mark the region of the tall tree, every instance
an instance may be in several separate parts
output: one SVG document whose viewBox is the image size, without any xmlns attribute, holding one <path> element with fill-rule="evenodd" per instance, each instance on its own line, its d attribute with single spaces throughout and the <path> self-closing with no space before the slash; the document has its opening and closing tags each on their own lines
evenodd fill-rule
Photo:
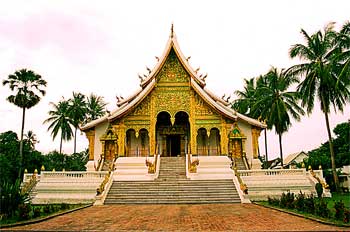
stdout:
<svg viewBox="0 0 350 232">
<path fill-rule="evenodd" d="M 10 74 L 7 79 L 2 82 L 3 85 L 9 85 L 10 90 L 16 93 L 7 97 L 7 100 L 22 109 L 22 121 L 20 143 L 19 157 L 20 167 L 19 175 L 21 175 L 22 166 L 23 148 L 23 136 L 25 120 L 25 116 L 26 110 L 38 104 L 41 99 L 41 97 L 45 95 L 44 87 L 46 87 L 47 83 L 41 76 L 33 71 L 25 69 L 17 70 L 14 74 Z"/>
<path fill-rule="evenodd" d="M 62 146 L 63 140 L 68 141 L 72 139 L 73 134 L 71 126 L 72 122 L 71 118 L 69 116 L 69 102 L 63 99 L 57 104 L 52 103 L 50 103 L 54 109 L 49 111 L 49 113 L 50 117 L 45 120 L 44 123 L 50 123 L 48 130 L 52 130 L 51 135 L 53 136 L 53 140 L 54 140 L 59 132 L 61 132 L 60 145 L 60 154 L 62 154 Z"/>
<path fill-rule="evenodd" d="M 28 144 L 31 148 L 32 149 L 34 150 L 35 148 L 35 144 L 39 143 L 39 139 L 38 141 L 36 134 L 31 130 L 30 130 L 24 135 L 25 137 L 25 139 Z"/>
<path fill-rule="evenodd" d="M 85 123 L 97 119 L 102 116 L 106 114 L 106 112 L 105 108 L 107 104 L 104 102 L 103 97 L 95 95 L 91 93 L 89 97 L 87 99 L 86 106 L 86 110 Z"/>
<path fill-rule="evenodd" d="M 69 116 L 71 119 L 71 123 L 75 129 L 74 134 L 74 153 L 76 153 L 76 137 L 79 126 L 84 120 L 86 116 L 86 112 L 87 112 L 85 95 L 84 95 L 80 93 L 73 92 L 73 96 L 69 101 Z"/>
<path fill-rule="evenodd" d="M 279 137 L 281 165 L 283 168 L 283 159 L 282 138 L 282 134 L 287 131 L 291 125 L 291 121 L 290 114 L 295 120 L 300 121 L 300 115 L 303 115 L 304 113 L 303 109 L 297 104 L 298 99 L 297 97 L 297 93 L 292 91 L 288 91 L 289 87 L 294 83 L 298 81 L 295 78 L 287 76 L 285 72 L 274 67 L 272 67 L 270 71 L 266 75 L 264 81 L 266 85 L 261 85 L 258 89 L 257 93 L 262 96 L 258 100 L 253 107 L 253 111 L 258 109 L 261 110 L 261 116 L 266 119 L 267 127 L 270 129 L 274 128 Z"/>
<path fill-rule="evenodd" d="M 329 115 L 331 106 L 333 106 L 335 111 L 338 110 L 343 111 L 344 107 L 349 100 L 350 96 L 349 86 L 350 82 L 349 73 L 350 73 L 349 44 L 344 43 L 349 33 L 349 24 L 345 24 L 341 32 L 337 33 L 334 29 L 334 23 L 327 25 L 323 31 L 320 30 L 310 36 L 303 28 L 301 32 L 305 40 L 306 44 L 296 44 L 291 47 L 289 54 L 291 58 L 299 57 L 304 62 L 293 66 L 288 70 L 289 74 L 300 77 L 301 81 L 297 88 L 302 100 L 301 102 L 303 107 L 306 107 L 308 114 L 313 111 L 315 99 L 319 100 L 321 109 L 324 114 L 329 142 L 329 147 L 331 156 L 332 170 L 334 181 L 336 185 L 336 190 L 339 191 L 339 181 L 336 173 L 335 156 L 329 121 Z"/>
</svg>

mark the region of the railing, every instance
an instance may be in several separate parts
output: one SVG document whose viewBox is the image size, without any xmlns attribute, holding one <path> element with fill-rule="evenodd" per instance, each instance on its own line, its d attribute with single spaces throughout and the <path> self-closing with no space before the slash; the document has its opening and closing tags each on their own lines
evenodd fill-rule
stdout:
<svg viewBox="0 0 350 232">
<path fill-rule="evenodd" d="M 37 183 L 38 181 L 37 176 L 38 176 L 37 172 L 34 172 L 34 174 L 31 174 L 29 180 L 28 180 L 25 182 L 23 182 L 23 185 L 21 189 L 21 193 L 22 195 L 27 194 L 29 194 L 34 187 Z"/>
<path fill-rule="evenodd" d="M 245 152 L 244 151 L 242 159 L 245 166 L 247 170 L 250 170 L 251 168 L 251 166 L 250 166 Z"/>
<path fill-rule="evenodd" d="M 99 160 L 98 159 L 98 164 L 96 170 L 96 171 L 100 171 L 103 165 L 104 157 L 103 153 L 102 155 L 101 153 Z"/>
<path fill-rule="evenodd" d="M 241 191 L 245 194 L 248 194 L 248 188 L 247 186 L 243 181 L 240 176 L 240 172 L 238 172 L 236 165 L 233 169 L 236 177 L 237 177 L 238 181 L 239 182 Z"/>
<path fill-rule="evenodd" d="M 237 171 L 240 175 L 241 176 L 262 176 L 267 175 L 267 176 L 286 175 L 306 175 L 306 171 L 303 169 L 269 169 L 265 170 L 237 170 Z"/>
<path fill-rule="evenodd" d="M 41 178 L 42 180 L 52 178 L 68 179 L 73 180 L 80 180 L 87 179 L 85 180 L 92 179 L 101 179 L 105 177 L 108 172 L 104 171 L 68 171 L 52 172 L 42 171 L 41 174 Z"/>
<path fill-rule="evenodd" d="M 151 174 L 155 174 L 157 172 L 157 168 L 158 156 L 160 155 L 154 155 L 154 162 L 152 162 L 146 158 L 145 162 L 147 167 L 148 167 L 148 173 Z"/>
<path fill-rule="evenodd" d="M 324 189 L 329 189 L 329 185 L 324 181 L 320 172 L 322 172 L 322 170 L 319 170 L 316 174 L 315 172 L 317 171 L 313 171 L 312 168 L 309 168 L 309 171 L 313 178 L 315 178 L 318 182 L 319 183 L 321 184 Z"/>
<path fill-rule="evenodd" d="M 197 166 L 199 165 L 199 161 L 198 157 L 192 161 L 192 155 L 190 154 L 188 154 L 187 164 L 188 166 L 188 171 L 191 173 L 196 173 L 197 171 Z"/>
</svg>

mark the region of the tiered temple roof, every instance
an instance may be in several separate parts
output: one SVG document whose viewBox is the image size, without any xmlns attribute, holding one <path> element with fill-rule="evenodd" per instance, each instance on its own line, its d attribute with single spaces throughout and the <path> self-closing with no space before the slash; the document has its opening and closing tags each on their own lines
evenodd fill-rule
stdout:
<svg viewBox="0 0 350 232">
<path fill-rule="evenodd" d="M 171 32 L 164 51 L 161 57 L 159 57 L 158 61 L 154 68 L 150 71 L 149 76 L 141 81 L 139 90 L 127 98 L 122 100 L 117 103 L 118 108 L 109 114 L 104 116 L 99 119 L 90 122 L 81 127 L 81 130 L 88 130 L 103 122 L 109 121 L 113 121 L 126 115 L 132 110 L 155 88 L 157 81 L 157 74 L 159 73 L 163 66 L 172 49 L 174 50 L 179 60 L 190 76 L 190 84 L 194 91 L 202 97 L 207 104 L 223 115 L 234 120 L 242 120 L 256 127 L 265 128 L 265 124 L 255 119 L 250 118 L 237 112 L 231 108 L 231 104 L 209 91 L 206 87 L 205 79 L 198 74 L 198 70 L 195 70 L 190 66 L 188 61 L 181 51 L 172 27 Z"/>
</svg>

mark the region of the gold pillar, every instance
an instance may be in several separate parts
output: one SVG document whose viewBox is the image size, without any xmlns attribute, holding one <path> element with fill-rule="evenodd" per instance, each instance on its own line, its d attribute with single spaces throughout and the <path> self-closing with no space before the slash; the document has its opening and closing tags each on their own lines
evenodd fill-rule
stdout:
<svg viewBox="0 0 350 232">
<path fill-rule="evenodd" d="M 259 128 L 254 127 L 253 126 L 251 130 L 252 132 L 252 140 L 253 154 L 253 158 L 258 158 L 258 145 L 259 147 L 258 141 L 259 135 L 260 137 L 261 130 L 257 129 Z"/>
<path fill-rule="evenodd" d="M 156 133 L 155 129 L 156 125 L 156 120 L 157 116 L 155 110 L 155 106 L 156 100 L 154 96 L 154 95 L 151 96 L 150 113 L 150 124 L 149 137 L 150 143 L 149 141 L 150 147 L 150 155 L 156 154 Z"/>
<path fill-rule="evenodd" d="M 228 148 L 229 144 L 227 130 L 226 123 L 224 122 L 222 122 L 221 127 L 222 128 L 220 134 L 221 151 L 222 154 L 224 154 L 228 155 Z"/>
<path fill-rule="evenodd" d="M 89 144 L 89 160 L 94 160 L 94 151 L 95 135 L 95 130 L 93 129 L 91 130 L 89 130 L 85 132 L 85 134 L 88 140 Z"/>
<path fill-rule="evenodd" d="M 190 137 L 189 142 L 190 142 L 189 146 L 190 150 L 189 153 L 192 154 L 196 154 L 197 152 L 197 131 L 195 125 L 195 102 L 194 93 L 195 92 L 191 91 L 190 100 L 190 113 L 189 117 L 190 127 Z"/>
</svg>

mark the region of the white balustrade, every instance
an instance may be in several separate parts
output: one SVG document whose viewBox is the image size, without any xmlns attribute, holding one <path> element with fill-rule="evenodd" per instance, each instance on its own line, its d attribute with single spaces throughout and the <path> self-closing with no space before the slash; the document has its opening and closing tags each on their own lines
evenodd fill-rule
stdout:
<svg viewBox="0 0 350 232">
<path fill-rule="evenodd" d="M 263 170 L 238 170 L 240 176 L 268 176 L 285 175 L 306 175 L 306 171 L 303 169 L 267 169 Z"/>
</svg>

